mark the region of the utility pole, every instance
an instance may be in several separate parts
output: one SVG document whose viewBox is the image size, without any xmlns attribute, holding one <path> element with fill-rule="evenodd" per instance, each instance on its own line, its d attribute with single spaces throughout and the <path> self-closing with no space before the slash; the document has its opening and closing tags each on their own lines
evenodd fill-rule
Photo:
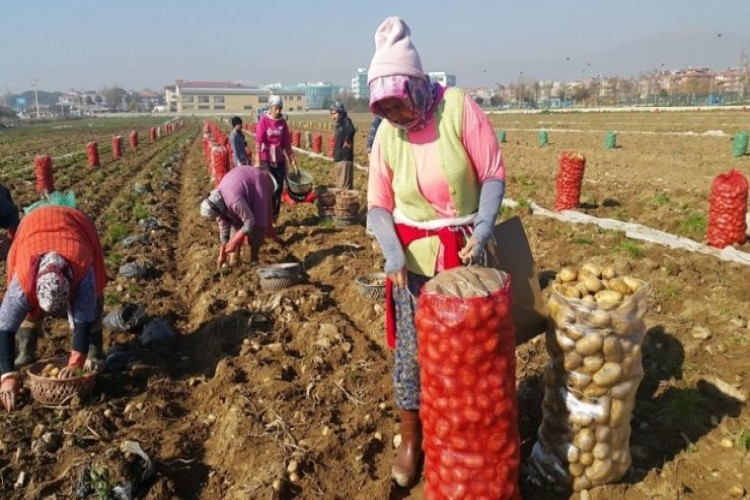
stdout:
<svg viewBox="0 0 750 500">
<path fill-rule="evenodd" d="M 40 117 L 39 104 L 38 100 L 37 85 L 37 81 L 39 81 L 35 78 L 31 80 L 33 91 L 34 89 L 35 101 L 36 111 L 38 120 Z"/>
</svg>

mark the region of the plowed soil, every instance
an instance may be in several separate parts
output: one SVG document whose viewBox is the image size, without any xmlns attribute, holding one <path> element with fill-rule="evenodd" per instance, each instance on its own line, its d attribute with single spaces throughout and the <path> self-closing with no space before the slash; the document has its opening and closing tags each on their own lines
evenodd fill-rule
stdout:
<svg viewBox="0 0 750 500">
<path fill-rule="evenodd" d="M 135 459 L 118 451 L 124 440 L 136 440 L 156 463 L 156 475 L 138 490 L 143 498 L 422 498 L 421 485 L 408 492 L 391 485 L 392 438 L 400 431 L 390 383 L 392 354 L 385 345 L 383 303 L 361 297 L 354 278 L 383 268 L 382 255 L 362 223 L 342 228 L 318 219 L 315 205 L 283 206 L 278 227 L 280 240 L 263 246 L 260 267 L 245 262 L 227 270 L 216 270 L 218 236 L 215 224 L 199 217 L 198 203 L 210 189 L 200 138 L 200 122 L 186 121 L 186 127 L 121 161 L 105 163 L 100 171 L 71 175 L 61 186 L 75 188 L 80 204 L 97 222 L 110 266 L 105 312 L 127 302 L 142 303 L 150 317 L 166 320 L 179 335 L 170 345 L 145 349 L 136 334 L 105 332 L 105 346 L 129 349 L 135 357 L 123 373 L 99 375 L 93 399 L 65 409 L 45 409 L 23 393 L 20 410 L 0 416 L 0 495 L 5 498 L 72 498 L 85 465 L 108 472 L 110 485 L 132 476 Z M 541 277 L 546 278 L 568 264 L 626 262 L 634 275 L 651 284 L 643 364 L 646 376 L 640 386 L 632 422 L 633 466 L 619 483 L 592 489 L 589 498 L 725 498 L 750 489 L 750 413 L 745 404 L 703 387 L 701 377 L 712 374 L 746 394 L 750 391 L 750 307 L 750 268 L 711 257 L 630 240 L 620 233 L 532 216 L 523 202 L 515 211 L 504 210 L 500 217 L 521 216 Z M 563 149 L 578 151 L 588 158 L 582 201 L 590 215 L 630 220 L 702 241 L 711 179 L 733 166 L 750 175 L 749 157 L 732 158 L 730 137 L 748 120 L 748 113 L 713 113 L 500 115 L 492 118 L 497 127 L 507 130 L 506 157 L 509 197 L 552 208 L 557 162 Z M 517 348 L 517 372 L 523 459 L 529 455 L 541 419 L 542 373 L 548 360 L 542 336 Z M 266 263 L 302 262 L 303 283 L 277 292 L 262 291 L 256 271 Z M 65 321 L 48 319 L 39 351 L 44 358 L 66 354 L 71 344 Z M 300 166 L 312 172 L 318 185 L 335 185 L 332 163 L 299 155 Z M 119 265 L 132 261 L 149 262 L 155 271 L 145 280 L 118 277 Z M 522 479 L 524 498 L 568 498 Z M 33 186 L 13 177 L 14 195 L 24 205 L 34 200 Z M 367 117 L 358 117 L 357 160 L 363 166 Z M 618 150 L 603 150 L 604 132 L 618 129 Z M 550 144 L 541 149 L 535 141 L 539 127 L 550 131 Z M 357 172 L 355 184 L 365 204 L 366 173 Z M 151 183 L 152 193 L 133 193 L 134 181 Z M 710 337 L 702 340 L 690 335 L 695 325 L 709 329 Z M 156 218 L 158 224 L 145 229 L 138 219 Z M 127 235 L 140 237 L 129 247 L 120 243 Z"/>
</svg>

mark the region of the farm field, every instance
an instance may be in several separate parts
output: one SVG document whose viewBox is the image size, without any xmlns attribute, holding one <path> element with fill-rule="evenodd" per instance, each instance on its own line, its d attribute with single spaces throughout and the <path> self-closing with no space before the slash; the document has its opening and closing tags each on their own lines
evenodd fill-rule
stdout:
<svg viewBox="0 0 750 500">
<path fill-rule="evenodd" d="M 304 283 L 274 294 L 261 291 L 255 270 L 246 263 L 223 274 L 215 269 L 218 238 L 215 223 L 200 218 L 197 204 L 211 188 L 202 151 L 201 121 L 184 119 L 185 126 L 149 144 L 148 127 L 164 124 L 155 118 L 39 125 L 0 132 L 0 182 L 10 188 L 17 204 L 25 206 L 38 199 L 30 166 L 36 153 L 66 158 L 54 162 L 56 187 L 75 191 L 80 207 L 95 219 L 106 253 L 109 277 L 105 313 L 125 303 L 143 304 L 149 317 L 163 319 L 180 334 L 169 347 L 142 348 L 137 335 L 105 332 L 105 346 L 129 349 L 135 358 L 123 373 L 99 375 L 93 401 L 62 410 L 43 409 L 24 394 L 20 410 L 0 416 L 0 495 L 4 498 L 72 498 L 85 466 L 108 473 L 108 485 L 134 478 L 134 459 L 118 451 L 123 440 L 137 441 L 156 463 L 156 475 L 144 488 L 146 498 L 422 498 L 421 485 L 408 492 L 391 486 L 392 439 L 399 431 L 390 382 L 392 354 L 385 345 L 383 305 L 360 297 L 354 281 L 357 276 L 382 269 L 382 255 L 362 225 L 339 227 L 318 221 L 315 205 L 283 206 L 278 229 L 282 243 L 268 242 L 261 250 L 262 263 L 302 262 L 306 273 Z M 531 215 L 529 202 L 553 208 L 557 165 L 562 151 L 576 151 L 587 157 L 580 210 L 597 217 L 633 221 L 701 242 L 705 235 L 710 187 L 714 176 L 735 167 L 750 177 L 750 156 L 732 158 L 731 137 L 750 123 L 748 112 L 522 114 L 491 115 L 493 126 L 506 131 L 507 196 L 519 202 L 518 209 L 503 209 L 500 220 L 517 214 L 523 221 L 541 277 L 548 278 L 565 266 L 617 263 L 651 285 L 643 350 L 644 378 L 639 388 L 632 421 L 633 466 L 619 483 L 590 490 L 588 498 L 741 498 L 750 492 L 750 412 L 746 405 L 707 388 L 702 378 L 715 376 L 745 395 L 750 392 L 750 268 L 711 257 L 631 240 L 622 234 L 588 225 L 573 225 Z M 540 423 L 543 392 L 542 373 L 549 360 L 543 335 L 517 348 L 517 379 L 523 462 L 529 456 Z M 39 354 L 46 358 L 70 352 L 70 335 L 65 321 L 47 320 Z M 311 172 L 319 185 L 335 185 L 332 163 L 298 154 L 299 167 Z M 356 162 L 366 166 L 365 141 L 370 117 L 357 114 Z M 291 117 L 292 128 L 329 134 L 326 118 Z M 118 277 L 120 265 L 132 262 L 147 263 L 153 269 L 146 279 Z M 536 487 L 522 475 L 523 498 L 567 498 L 571 496 Z M 85 143 L 99 140 L 102 168 L 85 167 Z M 106 148 L 115 133 L 126 140 L 124 159 L 114 161 Z M 142 145 L 134 152 L 127 145 L 127 133 L 138 128 Z M 605 132 L 618 131 L 618 149 L 603 149 Z M 355 184 L 365 202 L 366 173 L 357 170 Z M 542 127 L 549 132 L 549 145 L 540 149 L 536 136 Z M 151 193 L 135 192 L 135 183 L 150 183 Z M 13 487 L 23 472 L 23 485 Z"/>
</svg>

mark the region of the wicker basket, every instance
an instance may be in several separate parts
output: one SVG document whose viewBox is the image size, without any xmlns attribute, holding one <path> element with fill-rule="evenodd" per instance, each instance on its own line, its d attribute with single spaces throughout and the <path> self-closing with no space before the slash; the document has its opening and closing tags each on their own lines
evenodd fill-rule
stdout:
<svg viewBox="0 0 750 500">
<path fill-rule="evenodd" d="M 299 283 L 301 279 L 299 275 L 292 275 L 294 276 L 274 277 L 260 277 L 260 284 L 263 291 L 269 292 L 280 291 L 286 289 Z"/>
<path fill-rule="evenodd" d="M 72 399 L 76 396 L 81 400 L 88 398 L 94 390 L 95 384 L 95 373 L 91 372 L 77 377 L 66 379 L 49 378 L 41 376 L 42 369 L 48 364 L 52 364 L 59 368 L 67 366 L 67 358 L 57 358 L 50 360 L 37 362 L 29 366 L 26 370 L 28 387 L 34 400 L 43 406 L 53 408 L 63 408 L 69 405 Z"/>
<path fill-rule="evenodd" d="M 355 279 L 360 293 L 364 298 L 374 300 L 383 300 L 385 297 L 385 289 L 386 273 L 370 273 L 357 278 Z"/>
</svg>

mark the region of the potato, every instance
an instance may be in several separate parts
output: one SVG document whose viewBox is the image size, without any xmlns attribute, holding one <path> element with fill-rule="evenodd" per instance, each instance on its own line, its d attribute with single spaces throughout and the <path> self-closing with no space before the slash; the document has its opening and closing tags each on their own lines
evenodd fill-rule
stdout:
<svg viewBox="0 0 750 500">
<path fill-rule="evenodd" d="M 603 396 L 598 399 L 597 403 L 601 409 L 601 413 L 595 418 L 595 422 L 600 426 L 608 423 L 610 417 L 611 405 L 611 398 L 608 396 Z M 597 438 L 597 442 L 599 441 Z"/>
<path fill-rule="evenodd" d="M 576 281 L 578 274 L 576 270 L 570 267 L 563 267 L 557 275 L 561 282 L 565 282 Z"/>
<path fill-rule="evenodd" d="M 615 399 L 622 400 L 626 399 L 633 393 L 637 390 L 638 383 L 641 379 L 629 379 L 619 383 L 615 385 L 610 388 L 610 392 L 611 396 Z"/>
<path fill-rule="evenodd" d="M 587 263 L 582 266 L 581 267 L 581 271 L 583 271 L 589 273 L 597 278 L 601 278 L 602 276 L 602 271 L 600 267 L 595 264 L 591 263 Z"/>
<path fill-rule="evenodd" d="M 626 400 L 616 399 L 612 399 L 609 425 L 612 427 L 627 426 L 630 422 L 632 411 L 634 404 L 634 398 L 635 394 L 633 394 L 633 398 Z M 616 445 L 613 441 L 613 446 L 617 446 Z"/>
<path fill-rule="evenodd" d="M 595 434 L 595 438 L 598 443 L 604 443 L 608 442 L 611 436 L 611 428 L 606 425 L 601 425 L 596 428 Z"/>
<path fill-rule="evenodd" d="M 57 378 L 58 375 L 60 371 L 61 370 L 57 367 L 53 367 L 48 373 L 48 377 L 51 378 Z"/>
<path fill-rule="evenodd" d="M 624 281 L 622 278 L 614 278 L 608 281 L 607 286 L 608 290 L 616 291 L 623 295 L 631 294 L 633 292 Z"/>
<path fill-rule="evenodd" d="M 583 390 L 583 394 L 586 398 L 593 399 L 599 398 L 607 394 L 608 390 L 606 387 L 602 387 L 592 382 Z"/>
<path fill-rule="evenodd" d="M 638 279 L 627 275 L 622 277 L 623 282 L 629 287 L 631 291 L 630 293 L 634 293 L 640 289 L 645 283 Z"/>
<path fill-rule="evenodd" d="M 579 369 L 583 361 L 583 357 L 579 355 L 576 351 L 565 352 L 564 361 L 564 365 L 565 370 L 569 371 L 573 371 Z"/>
<path fill-rule="evenodd" d="M 603 283 L 597 278 L 593 276 L 586 276 L 582 282 L 588 292 L 595 293 L 604 289 Z"/>
<path fill-rule="evenodd" d="M 577 341 L 575 348 L 578 353 L 583 356 L 588 356 L 598 352 L 601 348 L 603 343 L 602 337 L 597 334 L 593 333 L 587 335 L 583 338 Z"/>
<path fill-rule="evenodd" d="M 581 294 L 581 298 L 586 296 L 590 294 L 590 292 L 584 283 L 585 282 L 579 281 L 575 286 Z"/>
<path fill-rule="evenodd" d="M 592 453 L 595 459 L 603 460 L 609 458 L 611 452 L 611 448 L 609 444 L 605 443 L 597 443 L 593 449 Z"/>
<path fill-rule="evenodd" d="M 594 354 L 583 358 L 583 365 L 586 371 L 590 374 L 594 374 L 603 366 L 604 362 L 604 358 L 599 354 Z"/>
<path fill-rule="evenodd" d="M 586 295 L 581 299 L 583 303 L 590 304 L 595 304 L 596 302 L 593 295 Z"/>
<path fill-rule="evenodd" d="M 612 290 L 603 290 L 596 293 L 595 296 L 596 303 L 602 308 L 606 310 L 613 309 L 619 305 L 623 298 L 622 294 L 616 291 Z"/>
<path fill-rule="evenodd" d="M 562 292 L 565 297 L 569 298 L 573 298 L 580 299 L 582 296 L 581 291 L 575 286 L 567 285 L 562 287 Z"/>
<path fill-rule="evenodd" d="M 622 346 L 620 342 L 616 337 L 608 336 L 603 340 L 603 344 L 602 351 L 604 355 L 605 360 L 609 362 L 619 363 L 623 360 L 624 354 Z"/>
<path fill-rule="evenodd" d="M 575 478 L 573 481 L 572 487 L 574 491 L 580 491 L 589 489 L 592 486 L 590 480 L 584 475 Z"/>
<path fill-rule="evenodd" d="M 594 462 L 593 454 L 589 452 L 584 452 L 586 453 L 582 453 L 579 462 L 584 465 L 589 466 Z"/>
<path fill-rule="evenodd" d="M 593 310 L 587 311 L 581 315 L 581 319 L 583 323 L 588 324 L 595 328 L 603 329 L 608 327 L 611 321 L 610 317 L 610 313 L 602 309 L 594 308 Z"/>
<path fill-rule="evenodd" d="M 44 367 L 41 372 L 41 376 L 46 377 L 48 376 L 51 370 L 55 368 L 55 364 L 49 363 L 44 366 Z"/>
<path fill-rule="evenodd" d="M 555 329 L 555 339 L 559 347 L 564 351 L 570 351 L 576 347 L 576 342 L 565 335 L 564 331 L 559 329 Z"/>
<path fill-rule="evenodd" d="M 569 326 L 565 328 L 565 332 L 567 337 L 574 341 L 580 340 L 585 334 L 585 331 L 581 331 L 581 327 L 574 324 Z"/>
<path fill-rule="evenodd" d="M 602 268 L 602 278 L 608 280 L 609 280 L 616 277 L 617 273 L 613 265 L 608 265 L 603 267 Z"/>
<path fill-rule="evenodd" d="M 572 477 L 577 478 L 583 475 L 585 470 L 585 466 L 583 464 L 571 462 L 568 467 L 568 471 Z"/>
<path fill-rule="evenodd" d="M 589 426 L 593 422 L 593 418 L 589 415 L 584 413 L 571 413 L 568 417 L 569 422 L 575 426 L 579 428 L 584 428 Z"/>
<path fill-rule="evenodd" d="M 580 371 L 573 371 L 568 374 L 568 380 L 569 384 L 578 389 L 582 389 L 588 385 L 592 380 L 592 376 Z"/>
<path fill-rule="evenodd" d="M 610 387 L 619 381 L 622 376 L 622 366 L 616 363 L 606 362 L 593 376 L 593 381 L 598 385 L 604 387 Z"/>
<path fill-rule="evenodd" d="M 608 459 L 603 460 L 595 460 L 591 466 L 587 468 L 585 474 L 592 482 L 592 484 L 606 481 L 612 470 L 612 461 Z"/>
<path fill-rule="evenodd" d="M 590 452 L 594 447 L 596 443 L 594 433 L 591 429 L 583 428 L 576 435 L 573 440 L 573 444 L 577 447 L 583 452 Z M 585 455 L 590 455 L 590 453 L 583 453 L 580 458 L 580 461 L 586 465 L 588 465 L 592 462 L 587 463 L 583 460 Z"/>
<path fill-rule="evenodd" d="M 566 456 L 568 463 L 572 464 L 578 462 L 580 455 L 580 451 L 575 445 L 569 444 L 566 451 Z"/>
</svg>

